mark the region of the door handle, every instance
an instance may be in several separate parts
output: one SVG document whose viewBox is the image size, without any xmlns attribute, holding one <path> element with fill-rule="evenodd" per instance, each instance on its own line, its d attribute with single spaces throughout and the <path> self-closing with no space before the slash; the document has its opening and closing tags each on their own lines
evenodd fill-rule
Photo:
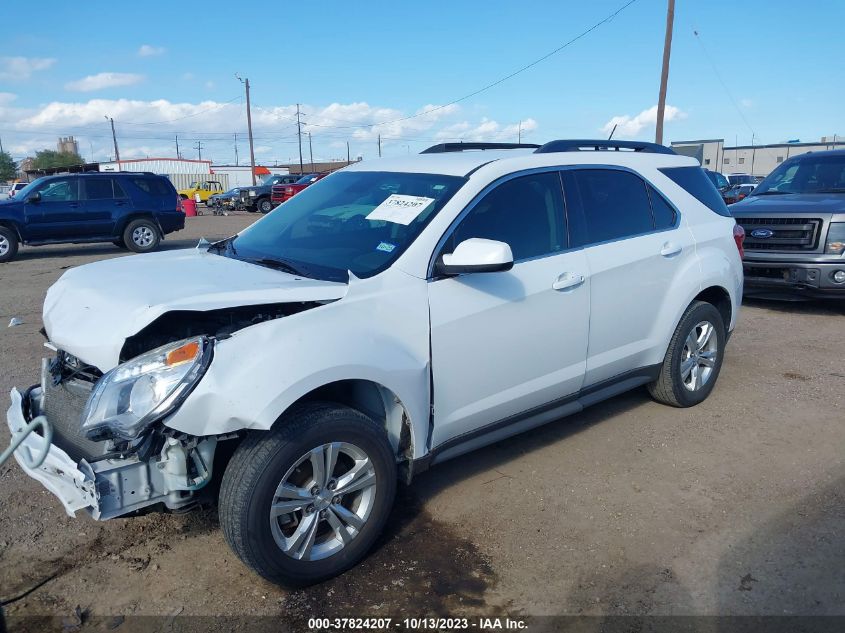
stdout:
<svg viewBox="0 0 845 633">
<path fill-rule="evenodd" d="M 124 201 L 115 201 L 115 205 L 118 206 L 124 206 L 128 203 Z"/>
<path fill-rule="evenodd" d="M 683 247 L 675 245 L 671 242 L 665 242 L 660 252 L 663 257 L 671 257 L 681 253 Z"/>
<path fill-rule="evenodd" d="M 68 206 L 71 208 L 77 208 L 79 207 L 79 203 L 75 203 L 73 202 L 68 204 Z"/>
<path fill-rule="evenodd" d="M 552 286 L 554 290 L 563 290 L 577 287 L 584 283 L 585 279 L 585 276 L 569 272 L 560 274 Z"/>
</svg>

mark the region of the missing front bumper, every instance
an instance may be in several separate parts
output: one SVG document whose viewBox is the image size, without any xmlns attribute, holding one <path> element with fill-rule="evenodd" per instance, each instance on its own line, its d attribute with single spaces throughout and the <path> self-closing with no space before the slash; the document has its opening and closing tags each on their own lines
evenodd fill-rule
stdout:
<svg viewBox="0 0 845 633">
<path fill-rule="evenodd" d="M 128 514 L 156 504 L 162 504 L 170 510 L 182 510 L 194 503 L 196 492 L 209 482 L 217 440 L 213 438 L 195 438 L 190 443 L 166 437 L 160 452 L 146 461 L 139 460 L 137 456 L 98 459 L 90 462 L 83 458 L 76 462 L 61 448 L 54 443 L 50 445 L 44 462 L 38 468 L 29 468 L 26 457 L 44 452 L 44 439 L 34 433 L 25 438 L 14 454 L 16 461 L 29 476 L 38 481 L 59 499 L 68 515 L 73 516 L 82 509 L 95 519 L 104 520 Z M 7 412 L 7 424 L 14 439 L 22 434 L 28 422 L 24 411 L 29 410 L 33 416 L 41 415 L 41 388 L 36 388 L 28 392 L 29 402 L 24 402 L 24 397 L 16 388 L 11 391 L 11 404 Z"/>
</svg>

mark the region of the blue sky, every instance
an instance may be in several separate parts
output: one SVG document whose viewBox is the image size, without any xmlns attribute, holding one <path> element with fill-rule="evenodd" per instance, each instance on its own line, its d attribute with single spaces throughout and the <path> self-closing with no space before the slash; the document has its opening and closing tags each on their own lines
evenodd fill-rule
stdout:
<svg viewBox="0 0 845 633">
<path fill-rule="evenodd" d="M 105 159 L 113 153 L 106 114 L 115 118 L 122 156 L 174 156 L 176 133 L 185 157 L 197 158 L 196 140 L 203 141 L 203 157 L 233 163 L 236 132 L 241 162 L 248 158 L 243 90 L 235 74 L 250 78 L 258 162 L 286 161 L 297 157 L 295 103 L 302 103 L 304 131 L 311 133 L 315 159 L 345 158 L 347 140 L 353 156 L 376 157 L 378 133 L 382 135 L 384 155 L 418 151 L 440 140 L 515 140 L 521 125 L 524 140 L 536 142 L 565 137 L 601 137 L 617 121 L 617 137 L 653 139 L 666 4 L 665 0 L 638 0 L 613 19 L 566 49 L 503 84 L 451 106 L 405 120 L 398 120 L 451 102 L 532 62 L 616 11 L 627 0 L 440 2 L 345 2 L 246 4 L 208 0 L 202 2 L 90 3 L 85 6 L 52 0 L 40 4 L 38 19 L 5 33 L 0 48 L 0 138 L 16 159 L 54 145 L 57 135 L 75 135 L 85 158 Z M 841 37 L 845 3 L 840 0 L 677 0 L 665 139 L 725 138 L 727 143 L 768 143 L 845 133 L 845 38 Z"/>
</svg>

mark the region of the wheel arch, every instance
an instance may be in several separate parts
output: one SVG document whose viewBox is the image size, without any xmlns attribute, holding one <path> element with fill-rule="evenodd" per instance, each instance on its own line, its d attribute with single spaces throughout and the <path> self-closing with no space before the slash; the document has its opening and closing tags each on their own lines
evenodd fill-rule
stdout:
<svg viewBox="0 0 845 633">
<path fill-rule="evenodd" d="M 347 406 L 367 415 L 384 428 L 398 461 L 409 461 L 413 459 L 413 431 L 409 413 L 402 401 L 393 390 L 375 381 L 355 378 L 337 380 L 312 389 L 295 400 L 284 411 L 288 411 L 293 407 L 302 403 L 319 401 L 330 402 Z"/>
<path fill-rule="evenodd" d="M 158 220 L 153 212 L 143 211 L 134 211 L 122 217 L 117 221 L 115 235 L 121 238 L 128 224 L 135 220 L 142 219 L 146 219 L 151 220 L 156 227 L 160 238 L 164 238 L 164 232 Z"/>
<path fill-rule="evenodd" d="M 730 293 L 723 287 L 718 285 L 714 285 L 701 290 L 692 301 L 702 301 L 714 305 L 722 317 L 726 332 L 729 329 L 733 315 L 733 308 Z"/>
<path fill-rule="evenodd" d="M 20 243 L 24 243 L 23 235 L 19 223 L 13 220 L 7 219 L 0 219 L 0 226 L 6 227 L 15 232 L 17 238 Z"/>
</svg>

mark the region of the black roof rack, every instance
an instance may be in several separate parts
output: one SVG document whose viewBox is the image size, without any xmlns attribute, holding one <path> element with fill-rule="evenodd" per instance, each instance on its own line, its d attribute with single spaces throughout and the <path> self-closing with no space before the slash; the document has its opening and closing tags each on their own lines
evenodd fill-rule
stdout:
<svg viewBox="0 0 845 633">
<path fill-rule="evenodd" d="M 521 148 L 536 149 L 540 148 L 540 145 L 536 144 L 508 143 L 482 142 L 453 142 L 451 143 L 443 143 L 432 146 L 422 151 L 421 154 L 434 153 L 460 152 L 467 150 L 490 150 L 517 149 Z"/>
<path fill-rule="evenodd" d="M 581 151 L 632 151 L 636 152 L 677 155 L 671 148 L 654 143 L 637 141 L 625 141 L 578 139 L 572 140 L 557 140 L 548 142 L 537 149 L 535 153 L 547 153 Z"/>
</svg>

